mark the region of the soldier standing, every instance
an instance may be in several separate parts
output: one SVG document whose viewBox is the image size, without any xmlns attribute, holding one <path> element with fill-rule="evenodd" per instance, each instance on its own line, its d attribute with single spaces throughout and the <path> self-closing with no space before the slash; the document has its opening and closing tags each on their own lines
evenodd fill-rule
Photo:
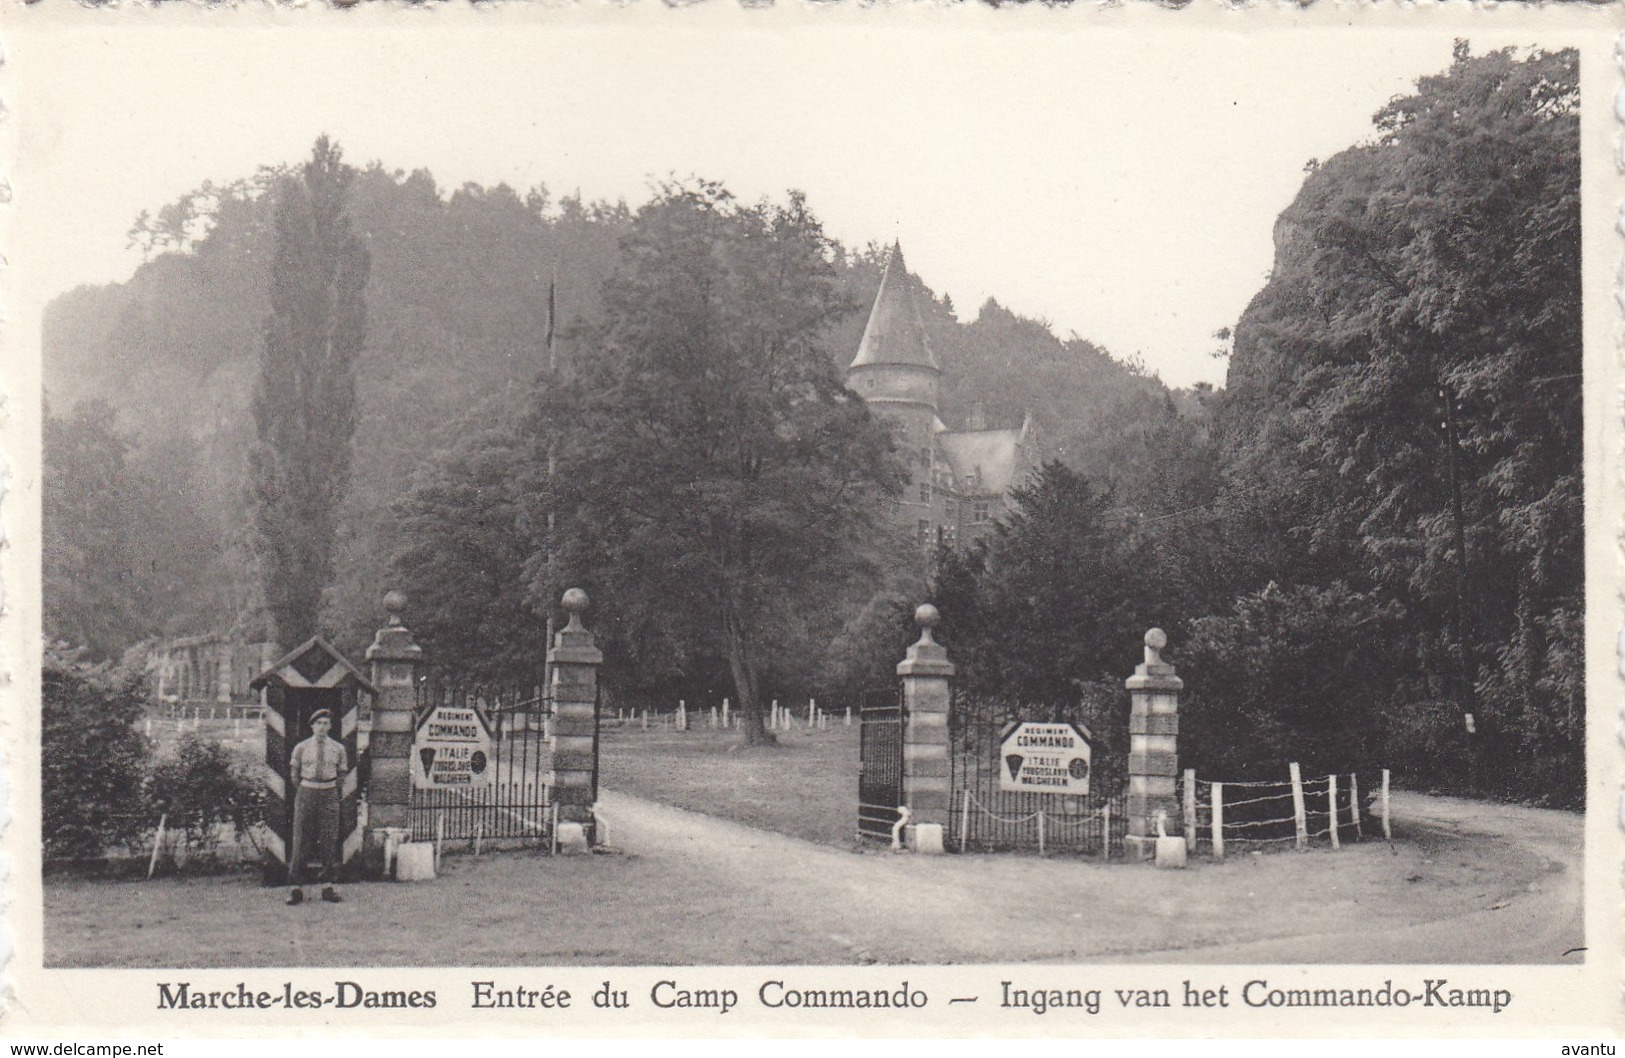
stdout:
<svg viewBox="0 0 1625 1058">
<path fill-rule="evenodd" d="M 336 889 L 340 819 L 341 783 L 349 767 L 346 749 L 343 744 L 329 737 L 332 722 L 329 710 L 319 709 L 311 717 L 312 736 L 296 745 L 291 756 L 290 777 L 295 789 L 291 855 L 289 865 L 291 891 L 286 903 L 297 906 L 305 900 L 301 885 L 309 860 L 314 856 L 322 860 L 322 900 L 335 903 L 341 900 Z"/>
</svg>

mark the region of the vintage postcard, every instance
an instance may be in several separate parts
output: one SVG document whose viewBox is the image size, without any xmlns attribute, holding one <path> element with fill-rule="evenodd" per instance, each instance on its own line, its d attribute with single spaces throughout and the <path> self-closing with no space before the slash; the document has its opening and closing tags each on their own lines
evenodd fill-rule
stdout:
<svg viewBox="0 0 1625 1058">
<path fill-rule="evenodd" d="M 1211 5 L 1058 8 L 917 4 L 94 7 L 7 3 L 0 18 L 4 535 L 5 991 L 0 1031 L 10 1038 L 574 1036 L 1533 1036 L 1612 1045 L 1621 1027 L 1619 123 L 1618 5 Z"/>
</svg>

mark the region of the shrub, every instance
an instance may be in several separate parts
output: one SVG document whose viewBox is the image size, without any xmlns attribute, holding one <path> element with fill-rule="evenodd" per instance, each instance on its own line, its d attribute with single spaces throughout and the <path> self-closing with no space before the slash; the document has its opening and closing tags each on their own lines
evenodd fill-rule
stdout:
<svg viewBox="0 0 1625 1058">
<path fill-rule="evenodd" d="M 185 834 L 188 848 L 213 854 L 219 839 L 218 823 L 230 823 L 239 840 L 265 817 L 264 793 L 261 784 L 237 770 L 226 748 L 193 732 L 183 735 L 173 755 L 159 761 L 152 770 L 147 795 L 155 811 L 168 813 L 168 828 Z"/>
<path fill-rule="evenodd" d="M 143 714 L 143 692 L 136 677 L 113 677 L 106 668 L 87 667 L 55 647 L 47 650 L 42 673 L 42 828 L 44 851 L 49 858 L 100 858 L 112 847 L 132 845 L 152 823 L 142 796 L 143 780 L 150 758 L 150 746 L 135 726 Z"/>
</svg>

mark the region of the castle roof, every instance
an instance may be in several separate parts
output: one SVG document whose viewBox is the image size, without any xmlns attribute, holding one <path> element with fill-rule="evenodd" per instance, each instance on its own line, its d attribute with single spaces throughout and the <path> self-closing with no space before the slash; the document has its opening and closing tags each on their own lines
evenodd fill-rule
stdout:
<svg viewBox="0 0 1625 1058">
<path fill-rule="evenodd" d="M 988 494 L 1004 494 L 1019 483 L 1018 476 L 1025 472 L 1022 450 L 1030 428 L 1030 419 L 1019 428 L 966 431 L 945 431 L 937 434 L 935 439 L 939 450 L 951 467 L 957 485 L 969 491 Z M 966 488 L 967 479 L 975 479 L 974 488 Z"/>
<path fill-rule="evenodd" d="M 927 339 L 923 320 L 916 302 L 914 288 L 904 263 L 900 242 L 896 242 L 888 258 L 877 294 L 858 351 L 848 370 L 871 365 L 900 365 L 924 367 L 934 371 L 941 371 Z"/>
</svg>

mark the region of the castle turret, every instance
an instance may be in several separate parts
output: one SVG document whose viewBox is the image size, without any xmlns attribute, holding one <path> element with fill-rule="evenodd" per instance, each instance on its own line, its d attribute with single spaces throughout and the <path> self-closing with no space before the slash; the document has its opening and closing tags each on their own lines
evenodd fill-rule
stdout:
<svg viewBox="0 0 1625 1058">
<path fill-rule="evenodd" d="M 916 303 L 912 280 L 906 270 L 900 244 L 894 243 L 859 348 L 847 372 L 848 385 L 872 404 L 917 404 L 929 409 L 934 417 L 937 412 L 937 390 L 941 372 L 927 338 L 924 323 Z"/>
<path fill-rule="evenodd" d="M 933 513 L 932 483 L 935 436 L 941 425 L 938 416 L 938 393 L 941 371 L 930 347 L 912 279 L 907 272 L 899 242 L 893 245 L 859 348 L 846 373 L 847 386 L 898 427 L 897 443 L 911 474 L 898 515 L 903 524 L 912 528 L 917 524 L 928 532 L 938 522 Z"/>
</svg>

